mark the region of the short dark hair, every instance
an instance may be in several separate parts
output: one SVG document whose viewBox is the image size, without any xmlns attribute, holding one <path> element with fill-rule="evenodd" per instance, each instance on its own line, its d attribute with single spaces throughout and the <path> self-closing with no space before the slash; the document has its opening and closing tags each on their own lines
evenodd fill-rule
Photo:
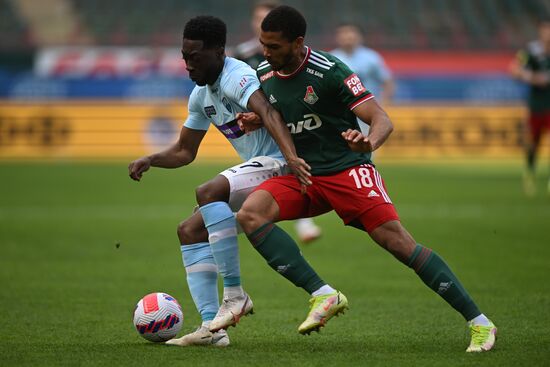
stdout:
<svg viewBox="0 0 550 367">
<path fill-rule="evenodd" d="M 289 6 L 282 5 L 269 12 L 262 22 L 261 27 L 262 31 L 267 32 L 282 32 L 283 37 L 290 41 L 293 41 L 299 37 L 305 37 L 307 25 L 306 20 L 300 12 Z"/>
<path fill-rule="evenodd" d="M 211 16 L 196 16 L 188 21 L 185 26 L 183 34 L 183 38 L 191 40 L 199 40 L 203 41 L 203 47 L 206 48 L 225 47 L 227 28 L 225 23 L 221 19 Z"/>
</svg>

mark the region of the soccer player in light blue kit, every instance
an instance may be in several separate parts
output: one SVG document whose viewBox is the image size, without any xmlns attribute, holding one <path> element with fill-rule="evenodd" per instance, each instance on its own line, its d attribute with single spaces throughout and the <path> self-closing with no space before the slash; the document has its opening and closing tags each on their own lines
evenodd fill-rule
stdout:
<svg viewBox="0 0 550 367">
<path fill-rule="evenodd" d="M 363 45 L 363 35 L 362 31 L 358 25 L 351 23 L 341 23 L 336 30 L 336 40 L 338 47 L 329 52 L 338 58 L 357 74 L 360 79 L 365 81 L 366 86 L 382 105 L 389 103 L 393 97 L 394 89 L 394 84 L 391 72 L 385 63 L 381 55 L 374 50 Z"/>
<path fill-rule="evenodd" d="M 341 23 L 336 30 L 336 40 L 338 47 L 329 52 L 338 58 L 357 74 L 360 79 L 366 84 L 366 88 L 376 97 L 378 102 L 383 106 L 389 104 L 393 98 L 394 90 L 394 82 L 391 72 L 385 63 L 381 55 L 374 50 L 363 45 L 363 33 L 361 29 L 358 25 L 351 23 Z M 364 135 L 368 135 L 369 129 L 369 125 L 358 119 L 359 126 Z"/>
<path fill-rule="evenodd" d="M 165 151 L 141 158 L 129 164 L 129 173 L 131 178 L 138 181 L 150 167 L 177 168 L 191 163 L 211 123 L 228 139 L 244 162 L 229 168 L 196 189 L 198 211 L 178 226 L 178 234 L 190 292 L 204 323 L 196 331 L 167 343 L 181 346 L 210 344 L 224 347 L 230 342 L 224 329 L 237 323 L 242 316 L 252 312 L 252 302 L 241 286 L 236 220 L 234 216 L 250 192 L 268 178 L 294 172 L 301 184 L 309 185 L 309 166 L 297 156 L 288 130 L 279 113 L 272 107 L 261 90 L 255 71 L 244 62 L 225 56 L 226 26 L 220 19 L 209 16 L 200 16 L 192 19 L 186 24 L 183 37 L 182 52 L 190 78 L 197 84 L 190 96 L 188 105 L 189 115 L 182 128 L 178 141 Z M 239 127 L 236 118 L 237 113 L 254 111 L 262 118 L 265 127 L 245 134 Z M 224 286 L 223 304 L 219 306 L 217 283 L 218 272 L 222 275 Z"/>
</svg>

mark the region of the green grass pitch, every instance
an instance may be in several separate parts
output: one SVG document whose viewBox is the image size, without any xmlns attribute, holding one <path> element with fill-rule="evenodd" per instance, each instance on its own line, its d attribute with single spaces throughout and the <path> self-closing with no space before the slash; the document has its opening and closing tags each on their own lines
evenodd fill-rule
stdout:
<svg viewBox="0 0 550 367">
<path fill-rule="evenodd" d="M 396 261 L 357 229 L 345 228 L 333 213 L 317 219 L 325 232 L 321 240 L 302 248 L 304 254 L 324 279 L 347 295 L 351 309 L 342 317 L 333 319 L 321 333 L 301 337 L 296 329 L 307 313 L 309 296 L 272 271 L 244 238 L 240 238 L 243 281 L 255 304 L 255 315 L 243 319 L 237 328 L 230 329 L 231 346 L 227 349 L 170 347 L 145 342 L 132 327 L 132 313 L 137 300 L 151 291 L 164 291 L 178 298 L 186 316 L 182 332 L 192 331 L 200 322 L 186 286 L 176 231 L 177 223 L 191 212 L 194 205 L 194 187 L 220 171 L 225 165 L 200 163 L 178 170 L 152 169 L 139 184 L 128 179 L 126 164 L 30 164 L 0 163 L 0 315 L 0 365 L 111 366 L 213 366 L 358 366 L 432 366 L 490 365 L 495 366 L 549 365 L 550 357 L 550 198 L 540 193 L 536 199 L 526 199 L 520 190 L 521 164 L 492 164 L 473 162 L 469 164 L 383 164 L 379 167 L 404 224 L 419 242 L 434 249 L 446 259 L 481 308 L 500 327 L 495 351 L 480 355 L 468 355 L 464 351 L 469 341 L 466 325 L 459 314 L 426 288 L 412 271 Z M 545 182 L 539 178 L 539 192 Z M 282 225 L 292 231 L 290 223 Z"/>
</svg>

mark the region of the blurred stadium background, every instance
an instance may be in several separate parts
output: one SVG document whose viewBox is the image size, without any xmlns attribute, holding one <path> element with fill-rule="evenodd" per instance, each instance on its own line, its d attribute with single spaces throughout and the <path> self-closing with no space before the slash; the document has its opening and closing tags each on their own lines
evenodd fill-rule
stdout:
<svg viewBox="0 0 550 367">
<path fill-rule="evenodd" d="M 148 0 L 0 0 L 0 159 L 51 158 L 126 158 L 152 151 L 173 141 L 186 114 L 186 99 L 193 86 L 187 75 L 179 53 L 182 30 L 186 20 L 198 14 L 212 14 L 222 17 L 228 24 L 228 46 L 235 45 L 251 37 L 249 19 L 253 2 L 244 0 L 225 2 L 212 1 Z M 508 78 L 507 67 L 517 49 L 536 36 L 536 17 L 550 11 L 550 0 L 390 0 L 379 2 L 373 0 L 326 2 L 304 0 L 286 2 L 304 11 L 309 21 L 308 43 L 315 48 L 327 50 L 334 48 L 333 28 L 341 21 L 354 21 L 364 27 L 366 44 L 382 53 L 396 78 L 395 102 L 387 108 L 398 128 L 390 141 L 379 153 L 379 160 L 388 157 L 520 157 L 525 110 L 521 107 L 526 88 Z M 227 157 L 226 144 L 216 132 L 211 132 L 201 151 L 203 157 Z"/>
<path fill-rule="evenodd" d="M 184 333 L 201 323 L 186 288 L 176 233 L 176 226 L 194 207 L 194 188 L 238 159 L 217 131 L 209 131 L 194 165 L 176 172 L 154 168 L 138 185 L 126 176 L 129 160 L 160 149 L 174 141 L 187 113 L 186 100 L 193 87 L 179 52 L 184 23 L 197 14 L 217 15 L 228 23 L 228 46 L 250 39 L 249 20 L 253 1 L 113 0 L 0 0 L 0 307 L 4 322 L 0 330 L 0 365 L 135 366 L 138 359 L 141 364 L 252 366 L 387 365 L 548 365 L 550 338 L 550 285 L 545 280 L 550 272 L 550 208 L 546 194 L 527 199 L 522 192 L 524 97 L 527 89 L 509 78 L 507 68 L 517 49 L 536 36 L 536 16 L 550 13 L 550 0 L 394 0 L 284 1 L 302 10 L 309 22 L 308 45 L 328 51 L 334 47 L 334 27 L 341 21 L 355 21 L 365 28 L 367 45 L 381 52 L 396 77 L 396 99 L 386 107 L 397 129 L 375 158 L 405 225 L 417 239 L 445 256 L 473 296 L 499 327 L 500 338 L 495 351 L 479 357 L 463 353 L 469 339 L 462 319 L 417 281 L 413 274 L 357 231 L 344 229 L 333 213 L 315 219 L 324 231 L 323 238 L 301 251 L 323 276 L 347 294 L 353 309 L 320 334 L 304 339 L 295 330 L 306 310 L 308 297 L 269 269 L 245 238 L 241 238 L 242 274 L 258 314 L 231 331 L 233 347 L 227 350 L 175 349 L 148 346 L 133 330 L 130 314 L 139 298 L 152 291 L 165 291 L 179 299 L 185 312 Z M 550 144 L 546 138 L 542 156 L 547 163 Z M 547 185 L 547 164 L 540 163 Z M 292 232 L 292 224 L 281 224 Z"/>
</svg>

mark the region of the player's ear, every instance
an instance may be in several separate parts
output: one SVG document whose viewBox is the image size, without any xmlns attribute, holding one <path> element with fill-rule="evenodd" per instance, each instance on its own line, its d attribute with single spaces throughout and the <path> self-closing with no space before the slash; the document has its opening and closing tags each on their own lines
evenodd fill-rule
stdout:
<svg viewBox="0 0 550 367">
<path fill-rule="evenodd" d="M 304 37 L 300 36 L 293 41 L 293 46 L 296 48 L 301 50 L 304 44 Z"/>
</svg>

